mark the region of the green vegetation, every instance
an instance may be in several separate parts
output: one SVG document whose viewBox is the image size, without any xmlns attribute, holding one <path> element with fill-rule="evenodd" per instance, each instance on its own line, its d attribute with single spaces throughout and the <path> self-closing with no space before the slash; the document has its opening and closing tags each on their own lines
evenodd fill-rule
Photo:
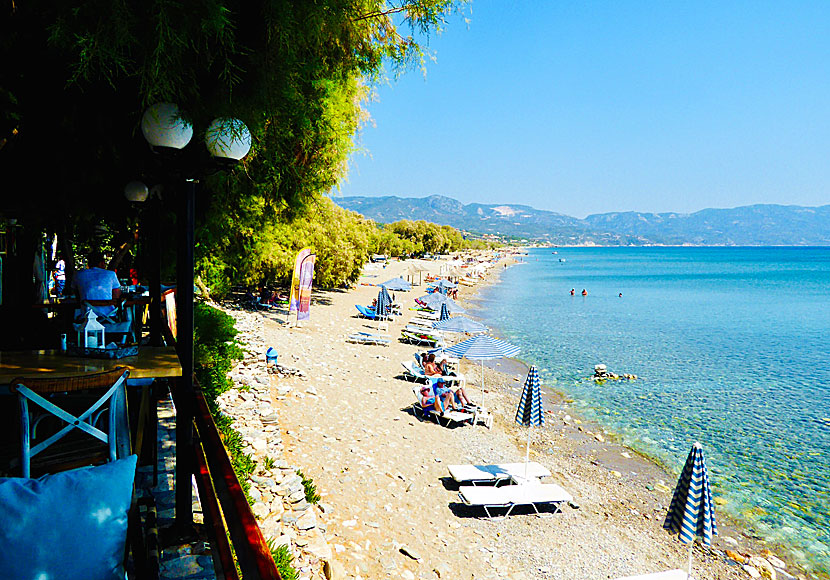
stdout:
<svg viewBox="0 0 830 580">
<path fill-rule="evenodd" d="M 232 317 L 219 310 L 201 303 L 196 303 L 194 311 L 194 372 L 201 387 L 217 428 L 230 457 L 232 466 L 249 503 L 253 503 L 248 495 L 250 488 L 249 479 L 256 469 L 256 463 L 252 457 L 243 451 L 244 444 L 241 435 L 231 428 L 233 420 L 219 412 L 216 403 L 216 398 L 233 386 L 228 375 L 235 361 L 242 358 L 242 351 L 235 340 L 237 334 Z"/>
<path fill-rule="evenodd" d="M 293 557 L 290 552 L 289 548 L 285 545 L 275 546 L 275 538 L 269 538 L 266 542 L 280 575 L 282 580 L 298 580 L 298 574 L 296 570 L 293 566 Z"/>
<path fill-rule="evenodd" d="M 317 492 L 316 487 L 312 480 L 304 475 L 301 470 L 298 469 L 296 472 L 298 476 L 302 479 L 302 483 L 304 488 L 306 501 L 311 504 L 317 504 L 321 498 Z"/>
<path fill-rule="evenodd" d="M 273 210 L 263 197 L 249 198 L 250 203 L 241 206 L 230 196 L 213 200 L 214 206 L 198 231 L 197 271 L 214 296 L 223 296 L 234 284 L 257 285 L 264 282 L 287 284 L 292 274 L 296 253 L 307 246 L 317 255 L 315 263 L 315 286 L 331 288 L 355 282 L 370 255 L 375 253 L 393 256 L 406 256 L 490 247 L 486 243 L 476 240 L 465 240 L 459 230 L 422 221 L 402 221 L 382 226 L 353 212 L 339 207 L 329 198 L 321 197 L 299 209 Z"/>
</svg>

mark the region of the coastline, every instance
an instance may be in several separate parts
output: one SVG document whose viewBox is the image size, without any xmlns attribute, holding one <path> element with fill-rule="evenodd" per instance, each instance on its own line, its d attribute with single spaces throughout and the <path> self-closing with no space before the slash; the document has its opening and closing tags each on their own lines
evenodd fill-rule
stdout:
<svg viewBox="0 0 830 580">
<path fill-rule="evenodd" d="M 527 431 L 512 422 L 524 378 L 518 367 L 485 369 L 486 405 L 495 415 L 495 424 L 490 431 L 482 426 L 448 429 L 412 416 L 412 383 L 402 381 L 400 363 L 422 348 L 398 343 L 382 346 L 352 344 L 343 340 L 351 331 L 377 331 L 378 324 L 354 317 L 354 304 L 370 303 L 378 288 L 360 285 L 347 291 L 315 292 L 311 321 L 300 327 L 285 327 L 283 314 L 264 313 L 262 340 L 280 351 L 280 364 L 302 369 L 306 377 L 271 377 L 271 400 L 280 417 L 280 433 L 288 459 L 316 482 L 326 508 L 318 516 L 340 578 L 614 578 L 686 566 L 686 547 L 661 528 L 675 480 L 656 464 L 615 442 L 614 437 L 575 414 L 566 396 L 546 388 L 546 426 L 533 432 L 531 458 L 550 468 L 555 481 L 574 495 L 574 505 L 545 520 L 522 512 L 500 521 L 478 519 L 458 503 L 457 494 L 447 482 L 446 464 L 518 461 L 523 458 Z M 713 548 L 695 547 L 695 578 L 749 578 L 741 566 L 724 558 L 725 548 L 739 554 L 763 555 L 762 546 L 719 518 L 720 531 Z M 379 282 L 402 273 L 407 262 L 393 262 L 386 269 L 374 268 L 364 282 Z M 504 269 L 499 265 L 482 282 L 459 293 L 469 304 L 486 285 L 496 283 Z M 482 395 L 477 389 L 480 365 L 461 361 L 473 399 Z M 411 313 L 407 310 L 388 330 L 394 338 Z M 399 293 L 405 305 L 422 292 Z M 304 553 L 298 542 L 291 549 Z"/>
<path fill-rule="evenodd" d="M 676 472 L 659 458 L 650 455 L 622 442 L 617 434 L 595 421 L 587 419 L 570 405 L 573 401 L 568 394 L 549 385 L 542 384 L 543 408 L 549 411 L 562 425 L 555 427 L 575 440 L 581 440 L 580 445 L 584 449 L 595 443 L 602 443 L 604 447 L 602 457 L 598 459 L 587 455 L 581 458 L 605 467 L 615 473 L 632 473 L 646 476 L 633 479 L 651 492 L 656 485 L 673 489 L 685 458 L 679 458 Z M 760 536 L 749 531 L 749 523 L 719 510 L 717 516 L 719 535 L 715 537 L 711 548 L 723 550 L 725 558 L 730 559 L 725 553 L 727 549 L 734 554 L 758 554 L 762 556 L 770 556 L 787 564 L 786 570 L 777 570 L 778 577 L 787 578 L 787 574 L 794 574 L 796 578 L 809 577 L 827 580 L 830 576 L 816 573 L 812 576 L 796 565 L 788 555 L 789 548 L 785 545 L 771 542 Z M 474 311 L 482 309 L 478 304 L 482 291 L 500 283 L 504 268 L 498 268 L 493 271 L 484 282 L 476 287 L 476 292 L 460 302 L 472 310 L 468 315 L 484 323 L 480 314 Z M 522 360 L 521 354 L 512 360 L 526 376 L 531 363 Z M 491 369 L 504 374 L 507 382 L 513 373 Z M 663 246 L 658 247 L 727 247 L 723 246 Z M 601 247 L 588 245 L 554 246 L 555 247 Z M 732 560 L 733 564 L 749 563 L 749 556 L 744 562 Z M 716 508 L 721 502 L 715 497 Z M 669 501 L 665 501 L 664 509 L 668 508 Z M 521 262 L 507 265 L 511 267 Z"/>
</svg>

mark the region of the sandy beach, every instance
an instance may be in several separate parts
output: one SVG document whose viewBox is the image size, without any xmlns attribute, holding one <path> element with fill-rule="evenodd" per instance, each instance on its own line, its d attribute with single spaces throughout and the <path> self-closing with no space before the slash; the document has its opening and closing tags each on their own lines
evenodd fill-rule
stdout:
<svg viewBox="0 0 830 580">
<path fill-rule="evenodd" d="M 306 376 L 271 376 L 271 399 L 277 410 L 286 459 L 314 481 L 322 498 L 319 519 L 331 552 L 329 574 L 333 578 L 606 579 L 684 568 L 688 549 L 661 527 L 676 478 L 612 440 L 606 433 L 576 416 L 562 397 L 547 391 L 545 426 L 532 432 L 531 459 L 545 465 L 553 475 L 544 481 L 561 485 L 575 500 L 550 517 L 539 517 L 530 510 L 516 508 L 508 519 L 487 520 L 482 512 L 460 504 L 457 489 L 449 482 L 448 464 L 480 464 L 524 461 L 527 430 L 513 422 L 524 377 L 522 365 L 508 362 L 485 371 L 485 404 L 495 418 L 491 429 L 482 425 L 447 428 L 413 415 L 413 383 L 403 380 L 401 361 L 410 361 L 420 348 L 395 340 L 414 313 L 407 309 L 424 290 L 424 285 L 395 295 L 405 310 L 389 325 L 390 345 L 366 345 L 347 342 L 348 334 L 358 331 L 376 332 L 378 323 L 357 317 L 356 304 L 370 304 L 379 290 L 373 284 L 404 274 L 408 262 L 392 262 L 388 266 L 368 265 L 360 285 L 345 291 L 314 291 L 310 319 L 298 327 L 286 324 L 286 314 L 272 311 L 252 314 L 263 319 L 261 342 L 277 349 L 280 365 L 301 369 Z M 694 550 L 694 576 L 699 579 L 749 578 L 752 572 L 725 554 L 739 560 L 754 555 L 752 571 L 765 568 L 758 556 L 776 557 L 720 517 L 719 534 L 711 548 L 697 545 Z M 462 361 L 460 370 L 467 376 L 467 391 L 475 401 L 481 400 L 479 364 Z M 501 264 L 477 287 L 460 286 L 459 301 L 470 304 L 483 284 L 495 282 L 503 268 Z M 800 577 L 792 567 L 777 570 L 777 578 Z M 442 262 L 434 261 L 429 270 L 438 274 Z"/>
</svg>

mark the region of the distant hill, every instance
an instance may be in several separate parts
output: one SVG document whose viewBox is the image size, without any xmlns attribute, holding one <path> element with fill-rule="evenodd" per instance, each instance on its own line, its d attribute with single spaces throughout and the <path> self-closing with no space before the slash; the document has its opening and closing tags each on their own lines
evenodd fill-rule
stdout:
<svg viewBox="0 0 830 580">
<path fill-rule="evenodd" d="M 830 245 L 830 205 L 815 207 L 771 205 L 756 205 L 727 209 L 706 209 L 691 214 L 620 212 L 590 215 L 584 220 L 558 213 L 515 204 L 488 205 L 482 204 L 463 204 L 452 198 L 435 195 L 423 198 L 377 197 L 333 197 L 337 204 L 381 223 L 388 223 L 404 219 L 424 220 L 478 234 L 492 234 L 535 241 L 545 241 L 559 245 L 584 244 L 611 245 L 648 245 L 657 244 L 690 245 Z"/>
</svg>

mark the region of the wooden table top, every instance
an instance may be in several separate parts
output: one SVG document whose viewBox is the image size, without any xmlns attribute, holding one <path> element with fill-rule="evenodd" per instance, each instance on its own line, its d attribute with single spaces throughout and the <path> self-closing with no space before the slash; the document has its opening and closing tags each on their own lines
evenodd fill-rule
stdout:
<svg viewBox="0 0 830 580">
<path fill-rule="evenodd" d="M 137 355 L 116 359 L 107 359 L 87 358 L 70 356 L 59 350 L 19 351 L 0 351 L 0 385 L 9 383 L 17 377 L 35 376 L 47 373 L 57 376 L 72 376 L 107 370 L 123 365 L 130 369 L 130 378 L 161 378 L 180 377 L 183 369 L 173 346 L 159 347 L 141 346 Z"/>
</svg>

